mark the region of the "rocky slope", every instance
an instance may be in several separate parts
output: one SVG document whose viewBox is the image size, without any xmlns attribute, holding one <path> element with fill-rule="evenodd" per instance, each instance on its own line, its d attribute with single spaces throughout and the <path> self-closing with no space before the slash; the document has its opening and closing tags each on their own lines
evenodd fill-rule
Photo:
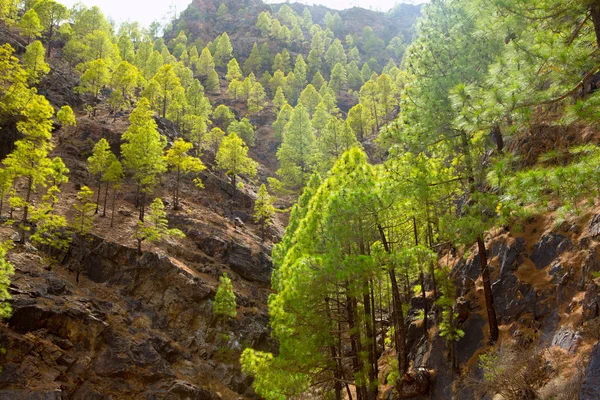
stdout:
<svg viewBox="0 0 600 400">
<path fill-rule="evenodd" d="M 575 220 L 556 227 L 554 214 L 550 209 L 547 214 L 528 220 L 521 231 L 500 229 L 486 241 L 492 277 L 492 287 L 496 311 L 500 326 L 500 338 L 495 348 L 495 365 L 512 372 L 502 384 L 518 388 L 520 375 L 535 371 L 544 399 L 556 398 L 589 400 L 600 398 L 600 343 L 600 279 L 597 274 L 600 270 L 600 207 L 580 217 Z M 408 332 L 413 377 L 421 371 L 425 372 L 431 383 L 408 387 L 402 394 L 390 388 L 384 391 L 384 398 L 455 399 L 483 399 L 482 370 L 479 360 L 481 355 L 491 350 L 477 250 L 473 248 L 468 254 L 447 254 L 439 261 L 444 265 L 452 265 L 452 278 L 456 286 L 458 299 L 455 311 L 459 325 L 466 335 L 454 345 L 458 368 L 452 368 L 446 341 L 434 327 L 424 334 L 421 320 L 411 321 Z M 422 300 L 414 298 L 409 316 L 422 308 Z M 383 359 L 387 365 L 393 354 L 385 354 Z M 383 382 L 389 369 L 384 369 L 381 378 Z M 428 317 L 432 320 L 437 317 L 434 310 Z M 536 363 L 541 360 L 543 366 L 536 370 Z M 432 302 L 431 285 L 428 300 Z M 523 393 L 521 399 L 530 398 Z"/>
</svg>

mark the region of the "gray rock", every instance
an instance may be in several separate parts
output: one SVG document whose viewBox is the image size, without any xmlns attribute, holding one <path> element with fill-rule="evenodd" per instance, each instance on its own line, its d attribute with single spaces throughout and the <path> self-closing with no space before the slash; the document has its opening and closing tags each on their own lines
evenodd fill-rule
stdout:
<svg viewBox="0 0 600 400">
<path fill-rule="evenodd" d="M 584 381 L 579 392 L 579 400 L 596 400 L 600 399 L 600 342 L 594 348 L 590 357 L 590 360 L 585 372 Z"/>
<path fill-rule="evenodd" d="M 587 285 L 582 307 L 583 305 L 583 320 L 586 321 L 593 319 L 600 316 L 600 293 L 599 289 L 597 285 L 593 280 Z"/>
<path fill-rule="evenodd" d="M 533 251 L 530 257 L 531 260 L 535 265 L 537 269 L 542 269 L 550 265 L 559 256 L 565 251 L 572 247 L 572 243 L 571 240 L 561 235 L 554 233 L 549 233 L 551 234 L 544 235 L 538 243 L 534 246 Z"/>
</svg>

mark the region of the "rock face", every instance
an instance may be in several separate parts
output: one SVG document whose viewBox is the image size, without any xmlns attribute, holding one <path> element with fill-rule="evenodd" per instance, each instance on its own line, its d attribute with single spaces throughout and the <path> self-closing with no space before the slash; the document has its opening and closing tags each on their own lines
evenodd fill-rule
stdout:
<svg viewBox="0 0 600 400">
<path fill-rule="evenodd" d="M 600 343 L 595 345 L 595 347 L 592 353 L 589 364 L 586 369 L 584 381 L 579 392 L 579 400 L 596 400 L 600 398 Z"/>
<path fill-rule="evenodd" d="M 240 312 L 239 318 L 228 324 L 214 324 L 212 320 L 212 301 L 215 291 L 214 284 L 191 268 L 162 255 L 150 252 L 138 257 L 136 250 L 95 237 L 90 241 L 82 241 L 72 249 L 65 266 L 75 271 L 78 267 L 86 278 L 84 287 L 77 287 L 72 281 L 74 276 L 62 265 L 55 271 L 45 271 L 42 259 L 23 252 L 23 258 L 12 261 L 17 267 L 17 274 L 11 286 L 14 312 L 6 327 L 0 328 L 0 345 L 8 351 L 0 356 L 0 399 L 117 399 L 150 398 L 179 399 L 218 399 L 212 388 L 218 384 L 222 390 L 244 394 L 252 381 L 240 371 L 236 362 L 242 343 L 270 351 L 273 345 L 269 336 L 267 315 L 254 312 Z M 240 303 L 248 303 L 248 299 L 240 298 Z M 229 338 L 222 342 L 223 334 Z"/>
</svg>

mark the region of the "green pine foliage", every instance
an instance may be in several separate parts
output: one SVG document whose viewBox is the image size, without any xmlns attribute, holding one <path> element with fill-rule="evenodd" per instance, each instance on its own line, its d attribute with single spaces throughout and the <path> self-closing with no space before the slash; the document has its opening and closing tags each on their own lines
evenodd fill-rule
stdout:
<svg viewBox="0 0 600 400">
<path fill-rule="evenodd" d="M 226 272 L 219 279 L 219 284 L 213 305 L 213 315 L 217 318 L 226 320 L 230 318 L 235 318 L 237 315 L 235 295 L 233 291 L 233 286 Z"/>
</svg>

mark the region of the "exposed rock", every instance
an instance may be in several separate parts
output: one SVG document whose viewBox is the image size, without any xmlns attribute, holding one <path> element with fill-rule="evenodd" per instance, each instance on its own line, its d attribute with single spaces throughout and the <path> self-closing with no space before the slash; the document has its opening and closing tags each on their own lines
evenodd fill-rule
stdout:
<svg viewBox="0 0 600 400">
<path fill-rule="evenodd" d="M 584 381 L 579 392 L 579 400 L 595 400 L 600 399 L 600 343 L 595 345 L 595 346 L 590 357 L 590 360 L 585 372 Z"/>
<path fill-rule="evenodd" d="M 212 395 L 209 391 L 205 389 L 189 383 L 190 382 L 179 381 L 175 381 L 165 396 L 164 400 L 213 400 L 218 398 Z"/>
<path fill-rule="evenodd" d="M 561 235 L 554 233 L 549 233 L 551 234 L 544 235 L 538 243 L 534 246 L 533 251 L 530 257 L 531 260 L 535 265 L 537 269 L 542 269 L 548 266 L 564 252 L 572 246 L 571 240 Z"/>
<path fill-rule="evenodd" d="M 597 284 L 593 281 L 591 281 L 586 288 L 585 294 L 582 306 L 583 308 L 583 320 L 586 321 L 593 319 L 600 316 L 600 292 Z"/>
<path fill-rule="evenodd" d="M 551 343 L 552 346 L 558 346 L 568 351 L 573 355 L 576 351 L 578 346 L 582 339 L 581 335 L 578 331 L 574 331 L 567 327 L 562 327 L 554 336 Z"/>
</svg>

